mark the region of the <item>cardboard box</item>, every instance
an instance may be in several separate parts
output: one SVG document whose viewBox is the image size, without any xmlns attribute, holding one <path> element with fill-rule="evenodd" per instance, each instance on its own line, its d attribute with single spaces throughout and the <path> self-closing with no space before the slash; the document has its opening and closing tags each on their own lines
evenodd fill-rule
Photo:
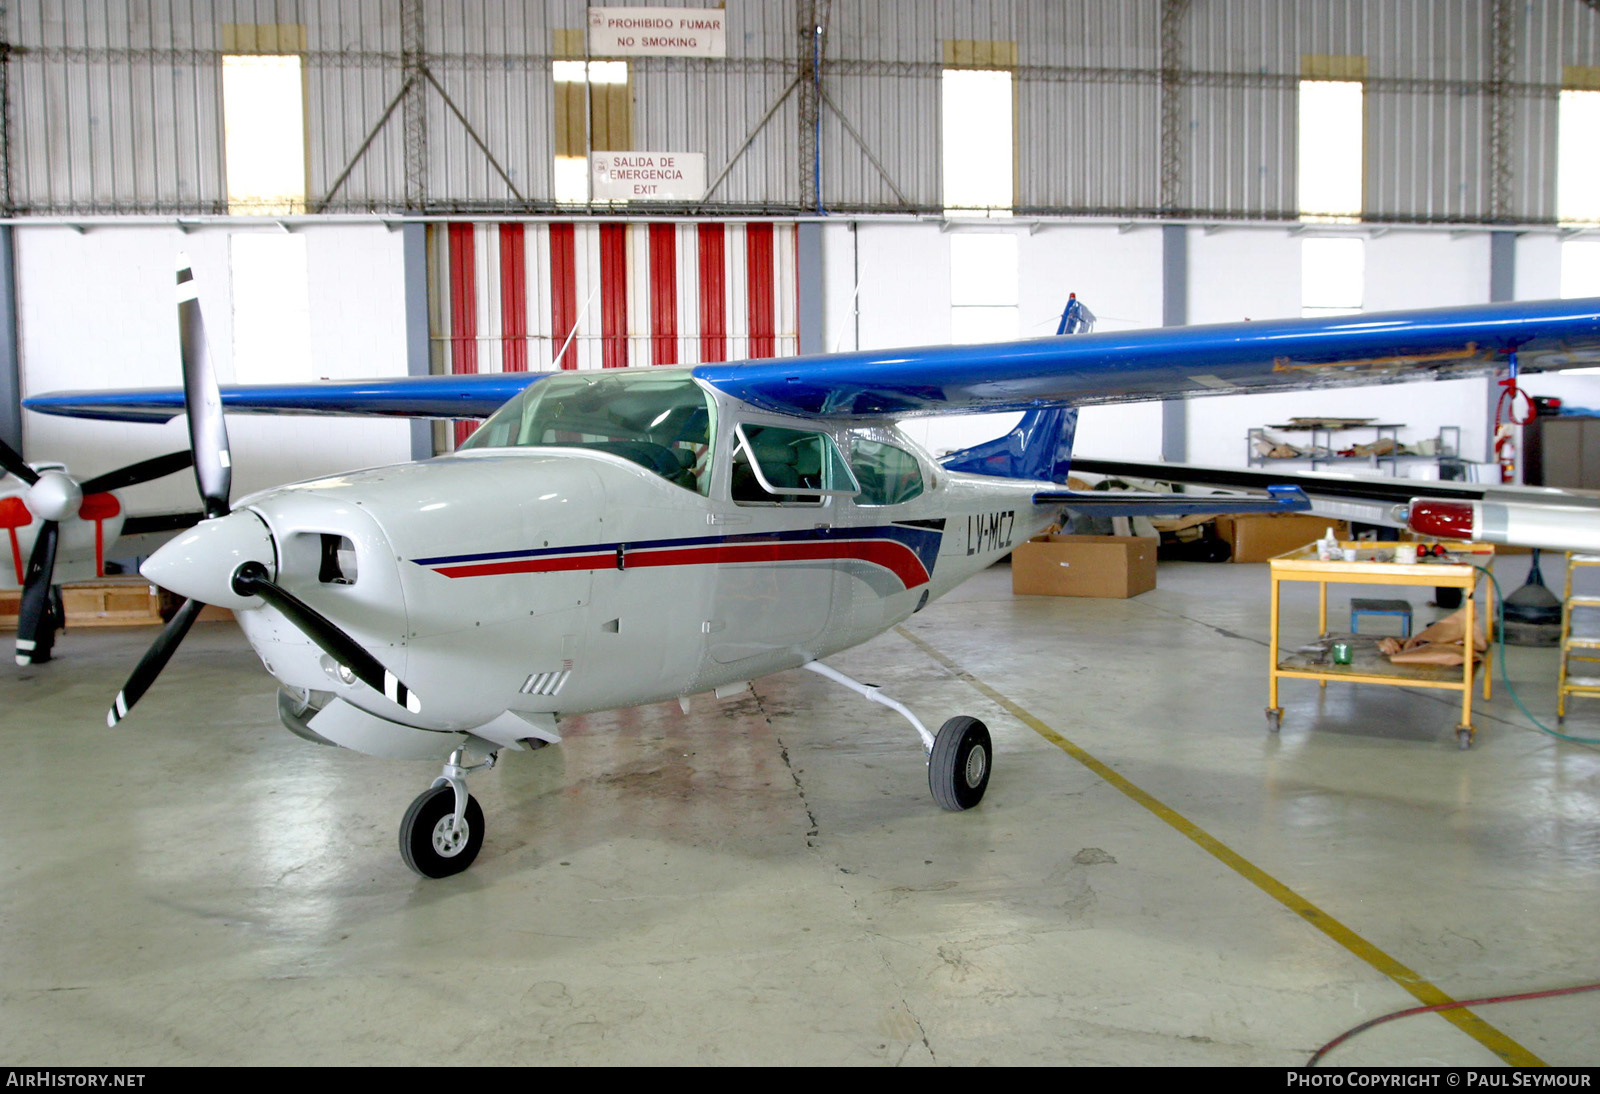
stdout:
<svg viewBox="0 0 1600 1094">
<path fill-rule="evenodd" d="M 1276 556 L 1296 549 L 1321 538 L 1331 525 L 1337 538 L 1348 539 L 1350 535 L 1347 522 L 1303 514 L 1265 514 L 1261 515 L 1221 516 L 1217 518 L 1217 533 L 1232 547 L 1232 562 L 1264 562 Z"/>
<path fill-rule="evenodd" d="M 1037 537 L 1017 547 L 1012 554 L 1013 593 L 1125 599 L 1156 587 L 1157 538 L 1053 534 Z"/>
</svg>

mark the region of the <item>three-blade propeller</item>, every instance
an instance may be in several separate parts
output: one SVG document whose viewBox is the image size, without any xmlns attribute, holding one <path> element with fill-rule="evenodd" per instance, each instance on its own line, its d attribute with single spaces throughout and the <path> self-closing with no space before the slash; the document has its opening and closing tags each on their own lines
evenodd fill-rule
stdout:
<svg viewBox="0 0 1600 1094">
<path fill-rule="evenodd" d="M 209 358 L 194 276 L 186 259 L 180 258 L 177 276 L 177 293 L 185 398 L 194 469 L 207 520 L 226 518 L 231 511 L 231 458 L 220 393 Z M 256 596 L 274 608 L 354 677 L 414 714 L 421 710 L 419 698 L 356 641 L 326 617 L 273 580 L 265 563 L 248 561 L 238 566 L 229 579 L 234 592 L 242 596 Z M 205 606 L 200 600 L 187 599 L 140 661 L 108 711 L 107 724 L 114 727 L 149 689 Z"/>
<path fill-rule="evenodd" d="M 55 567 L 60 537 L 60 521 L 77 514 L 90 498 L 168 475 L 191 465 L 189 452 L 178 452 L 141 461 L 78 483 L 61 471 L 38 472 L 27 464 L 11 447 L 0 440 L 0 466 L 29 486 L 22 500 L 30 514 L 42 519 L 24 575 L 16 644 L 16 663 L 24 665 L 50 660 L 56 630 L 62 621 L 53 596 Z"/>
</svg>

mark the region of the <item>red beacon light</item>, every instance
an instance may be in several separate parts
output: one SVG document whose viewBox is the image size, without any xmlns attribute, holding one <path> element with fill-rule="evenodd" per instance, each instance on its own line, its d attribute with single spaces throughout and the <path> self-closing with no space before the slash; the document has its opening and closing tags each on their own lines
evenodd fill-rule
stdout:
<svg viewBox="0 0 1600 1094">
<path fill-rule="evenodd" d="M 1415 533 L 1428 537 L 1467 540 L 1472 538 L 1474 525 L 1474 506 L 1470 503 L 1424 499 L 1412 499 L 1409 505 L 1408 524 Z"/>
</svg>

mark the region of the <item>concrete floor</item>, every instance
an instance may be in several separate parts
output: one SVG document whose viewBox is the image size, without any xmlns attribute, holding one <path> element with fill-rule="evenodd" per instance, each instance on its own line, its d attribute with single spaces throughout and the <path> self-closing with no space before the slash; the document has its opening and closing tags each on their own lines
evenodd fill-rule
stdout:
<svg viewBox="0 0 1600 1094">
<path fill-rule="evenodd" d="M 1591 945 L 1600 893 L 1600 749 L 1555 741 L 1530 728 L 1501 689 L 1477 714 L 1478 744 L 1458 751 L 1454 694 L 1289 681 L 1281 736 L 1265 732 L 1267 567 L 1164 563 L 1157 590 L 1128 601 L 1013 598 L 1002 566 L 834 665 L 907 701 L 934 725 L 959 712 L 983 717 L 996 738 L 996 771 L 984 803 L 966 814 L 944 814 L 930 800 L 919 743 L 898 717 L 804 671 L 761 680 L 744 700 L 650 707 L 566 722 L 564 745 L 512 756 L 471 780 L 490 827 L 478 864 L 454 880 L 424 882 L 405 869 L 395 847 L 400 813 L 435 771 L 306 744 L 277 726 L 271 684 L 231 623 L 201 624 L 134 716 L 113 732 L 103 710 L 154 632 L 79 629 L 62 637 L 56 663 L 0 669 L 0 726 L 13 772 L 0 802 L 0 1059 L 10 1064 L 1302 1064 L 1315 1048 L 1357 1023 L 1418 1001 L 1395 981 L 1411 974 L 1457 1000 L 1600 980 Z M 1333 1052 L 1329 1065 L 1490 1065 L 1520 1051 L 1561 1066 L 1599 1063 L 1600 994 L 1478 1008 L 1479 1024 L 1423 1014 L 1372 1030 Z M 1554 711 L 1555 652 L 1512 649 L 1509 671 L 1537 715 Z M 1313 594 L 1286 602 L 1286 634 L 1301 642 L 1316 629 Z M 1055 732 L 1150 797 L 1139 802 L 1036 728 Z M 1600 700 L 1565 728 L 1600 737 Z"/>
</svg>

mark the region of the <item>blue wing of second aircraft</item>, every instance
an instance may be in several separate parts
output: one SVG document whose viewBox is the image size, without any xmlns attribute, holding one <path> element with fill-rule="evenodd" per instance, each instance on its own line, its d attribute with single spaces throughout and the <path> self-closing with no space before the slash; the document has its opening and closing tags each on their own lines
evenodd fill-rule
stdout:
<svg viewBox="0 0 1600 1094">
<path fill-rule="evenodd" d="M 888 417 L 1146 400 L 1180 395 L 1242 393 L 1455 377 L 1500 367 L 1516 351 L 1520 368 L 1529 371 L 1600 365 L 1600 299 L 1493 304 L 1444 309 L 1086 334 L 1006 343 L 914 348 L 693 366 L 694 375 L 730 395 L 767 410 L 805 416 Z M 546 373 L 497 373 L 231 387 L 222 389 L 223 406 L 231 412 L 482 418 Z M 183 412 L 181 390 L 54 393 L 30 396 L 23 404 L 36 412 L 97 419 L 163 421 Z"/>
</svg>

